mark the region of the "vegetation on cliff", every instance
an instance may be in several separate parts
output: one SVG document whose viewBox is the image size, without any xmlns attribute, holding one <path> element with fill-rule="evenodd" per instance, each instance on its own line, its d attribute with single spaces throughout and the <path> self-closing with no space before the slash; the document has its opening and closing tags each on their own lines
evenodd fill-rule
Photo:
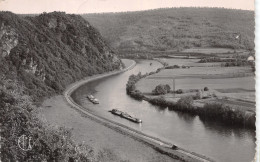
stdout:
<svg viewBox="0 0 260 162">
<path fill-rule="evenodd" d="M 121 62 L 105 42 L 98 31 L 94 28 L 84 19 L 78 15 L 70 15 L 60 12 L 46 13 L 33 17 L 24 17 L 18 16 L 9 12 L 1 12 L 0 15 L 0 40 L 1 38 L 0 47 L 0 73 L 5 75 L 8 78 L 14 78 L 23 82 L 25 86 L 25 89 L 30 96 L 33 96 L 34 101 L 51 94 L 55 92 L 60 92 L 64 89 L 66 85 L 84 77 L 121 68 Z"/>
<path fill-rule="evenodd" d="M 61 127 L 57 128 L 48 125 L 41 120 L 39 120 L 38 114 L 38 109 L 34 106 L 30 96 L 26 95 L 24 90 L 24 86 L 16 81 L 8 79 L 2 76 L 0 79 L 0 113 L 1 117 L 0 121 L 1 125 L 1 157 L 0 157 L 2 161 L 70 161 L 78 160 L 81 161 L 91 161 L 94 157 L 91 153 L 92 149 L 82 145 L 75 145 L 70 138 L 71 134 L 69 130 Z M 24 135 L 31 138 L 30 144 L 33 149 L 27 150 L 22 150 L 22 146 L 19 147 L 18 140 L 22 135 Z M 77 147 L 81 151 L 75 151 Z M 25 148 L 29 146 L 28 142 Z"/>
<path fill-rule="evenodd" d="M 94 156 L 93 149 L 84 144 L 78 145 L 73 142 L 70 137 L 71 135 L 70 131 L 64 128 L 47 125 L 39 116 L 39 110 L 35 105 L 40 102 L 44 98 L 60 92 L 70 83 L 87 76 L 123 68 L 121 62 L 112 50 L 106 44 L 97 30 L 91 26 L 88 22 L 78 15 L 69 15 L 60 12 L 46 13 L 33 17 L 22 17 L 9 12 L 0 12 L 0 91 L 1 155 L 0 159 L 3 161 L 103 161 L 102 157 L 107 152 L 99 152 L 100 158 Z M 24 136 L 30 138 L 29 142 L 25 141 L 27 147 L 31 146 L 32 148 L 26 151 L 19 147 L 18 139 Z"/>
</svg>

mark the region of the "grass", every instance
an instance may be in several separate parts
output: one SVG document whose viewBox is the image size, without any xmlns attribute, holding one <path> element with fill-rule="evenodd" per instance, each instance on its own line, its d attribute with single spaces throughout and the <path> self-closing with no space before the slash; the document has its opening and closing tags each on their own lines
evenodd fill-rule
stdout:
<svg viewBox="0 0 260 162">
<path fill-rule="evenodd" d="M 226 48 L 189 48 L 191 49 L 186 49 L 181 52 L 188 53 L 196 53 L 211 54 L 226 53 L 234 53 L 234 49 Z"/>
<path fill-rule="evenodd" d="M 190 68 L 168 69 L 164 69 L 157 73 L 144 78 L 137 82 L 136 88 L 145 94 L 150 94 L 155 87 L 159 84 L 168 84 L 173 90 L 173 77 L 175 80 L 175 90 L 180 89 L 186 90 L 195 89 L 203 89 L 205 86 L 212 90 L 218 95 L 216 96 L 232 98 L 238 100 L 246 100 L 251 102 L 255 102 L 255 93 L 254 95 L 255 88 L 255 84 L 254 75 L 251 71 L 251 67 L 222 67 L 218 66 L 214 67 L 199 67 L 195 66 Z M 197 59 L 160 59 L 170 65 L 182 64 L 186 65 L 194 64 L 196 65 L 201 63 L 196 63 Z"/>
<path fill-rule="evenodd" d="M 206 79 L 194 78 L 176 79 L 175 82 L 175 89 L 195 89 L 193 88 L 199 89 L 203 89 L 204 87 L 208 87 L 211 89 L 227 89 L 231 88 L 234 89 L 238 88 L 242 88 L 248 91 L 253 91 L 254 87 L 255 81 L 253 77 L 245 77 L 239 79 L 235 78 L 217 79 Z M 139 90 L 145 93 L 148 93 L 152 91 L 156 85 L 161 84 L 170 84 L 172 90 L 173 86 L 173 80 L 169 78 L 170 79 L 161 79 L 159 78 L 155 79 L 151 79 L 145 78 L 138 81 L 136 85 Z M 241 94 L 246 93 L 242 91 L 240 91 Z M 227 94 L 226 92 L 225 95 Z"/>
<path fill-rule="evenodd" d="M 183 78 L 202 78 L 206 79 L 215 78 L 213 79 L 222 78 L 228 78 L 232 77 L 253 75 L 253 74 L 250 67 L 191 67 L 193 68 L 189 68 L 183 69 L 184 68 L 176 69 L 168 69 L 164 70 L 159 73 L 149 77 L 152 78 L 161 78 L 166 77 Z"/>
<path fill-rule="evenodd" d="M 251 90 L 240 88 L 230 88 L 226 89 L 215 89 L 218 91 L 222 93 L 236 93 L 251 92 L 255 92 L 255 90 Z"/>
<path fill-rule="evenodd" d="M 197 58 L 188 59 L 176 58 L 172 59 L 168 58 L 167 59 L 165 58 L 161 58 L 159 59 L 163 62 L 165 62 L 169 65 L 182 65 L 196 67 L 212 67 L 221 66 L 221 63 L 219 62 L 203 63 L 197 63 L 201 60 Z M 183 57 L 182 55 L 181 57 Z"/>
</svg>

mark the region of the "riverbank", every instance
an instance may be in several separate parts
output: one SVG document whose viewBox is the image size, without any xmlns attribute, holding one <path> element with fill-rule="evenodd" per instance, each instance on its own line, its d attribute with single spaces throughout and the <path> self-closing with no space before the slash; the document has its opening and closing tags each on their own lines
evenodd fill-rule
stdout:
<svg viewBox="0 0 260 162">
<path fill-rule="evenodd" d="M 78 142 L 84 141 L 91 146 L 98 152 L 98 150 L 107 149 L 111 150 L 118 156 L 122 159 L 132 161 L 172 161 L 173 159 L 177 161 L 201 161 L 201 158 L 196 157 L 194 153 L 189 153 L 183 150 L 176 151 L 169 148 L 170 147 L 161 146 L 162 142 L 158 142 L 159 140 L 153 139 L 148 136 L 144 136 L 144 134 L 139 134 L 138 132 L 122 126 L 90 113 L 85 108 L 84 110 L 78 105 L 70 98 L 70 94 L 76 89 L 87 82 L 91 81 L 119 73 L 128 70 L 134 66 L 133 65 L 128 68 L 121 71 L 110 73 L 108 74 L 95 76 L 78 82 L 72 85 L 64 92 L 65 98 L 61 96 L 52 97 L 44 102 L 42 106 L 47 107 L 44 113 L 47 120 L 58 125 L 64 126 L 72 128 L 73 139 L 74 139 Z M 71 109 L 72 106 L 75 109 Z M 118 159 L 113 161 L 119 161 Z M 69 101 L 69 104 L 66 102 Z"/>
<path fill-rule="evenodd" d="M 207 67 L 199 68 L 193 67 L 195 70 L 189 68 L 187 69 L 185 65 L 181 66 L 173 65 L 172 64 L 170 69 L 166 67 L 160 68 L 155 71 L 148 74 L 143 74 L 134 75 L 130 76 L 127 84 L 126 89 L 127 93 L 132 97 L 139 100 L 144 100 L 154 105 L 160 106 L 164 108 L 168 107 L 169 110 L 173 110 L 188 113 L 199 116 L 201 120 L 214 120 L 222 122 L 230 125 L 246 127 L 255 129 L 255 112 L 254 103 L 250 101 L 245 101 L 242 99 L 224 97 L 224 99 L 222 95 L 219 99 L 216 95 L 217 93 L 219 95 L 216 90 L 207 90 L 206 91 L 199 89 L 194 89 L 195 86 L 192 85 L 193 89 L 179 89 L 175 92 L 168 93 L 163 95 L 156 95 L 152 94 L 152 90 L 158 85 L 163 83 L 167 83 L 168 85 L 172 85 L 172 79 L 185 79 L 187 78 L 196 81 L 195 79 L 202 77 L 202 78 L 209 77 L 207 78 L 216 77 L 222 78 L 230 73 L 225 73 L 214 70 L 212 67 Z M 205 68 L 208 68 L 217 73 L 212 75 L 204 74 Z M 214 86 L 214 84 L 218 84 L 212 78 L 209 85 Z M 243 82 L 243 78 L 241 79 L 240 86 Z M 169 63 L 164 63 L 160 62 L 164 65 Z M 228 68 L 231 72 L 233 69 Z M 196 72 L 200 73 L 197 76 Z M 189 87 L 189 84 L 184 86 Z M 183 76 L 183 73 L 187 75 Z M 142 83 L 138 85 L 140 83 L 140 79 Z M 240 89 L 234 89 L 237 91 Z M 202 95 L 204 92 L 205 96 Z M 201 86 L 206 86 L 202 84 Z M 146 90 L 145 92 L 142 90 Z"/>
</svg>

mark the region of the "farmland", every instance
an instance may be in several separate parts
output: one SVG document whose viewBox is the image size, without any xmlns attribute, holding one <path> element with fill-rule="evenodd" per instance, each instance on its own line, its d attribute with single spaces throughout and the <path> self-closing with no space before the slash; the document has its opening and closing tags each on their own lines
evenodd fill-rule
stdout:
<svg viewBox="0 0 260 162">
<path fill-rule="evenodd" d="M 190 49 L 185 49 L 181 52 L 190 53 L 197 53 L 212 54 L 227 53 L 234 53 L 235 50 L 234 49 L 226 48 L 188 48 Z M 241 52 L 243 51 L 242 49 Z"/>
<path fill-rule="evenodd" d="M 210 88 L 208 93 L 214 94 L 219 99 L 223 99 L 223 98 L 234 101 L 232 105 L 236 105 L 235 101 L 242 101 L 254 103 L 255 101 L 255 85 L 254 74 L 250 66 L 234 67 L 222 67 L 217 63 L 198 63 L 198 59 L 167 59 L 161 58 L 160 61 L 166 62 L 169 66 L 174 65 L 179 65 L 180 68 L 168 69 L 164 69 L 159 72 L 141 79 L 137 83 L 135 88 L 147 95 L 152 96 L 152 91 L 157 85 L 162 84 L 168 84 L 173 90 L 173 78 L 175 83 L 175 90 L 180 90 L 184 92 L 181 94 L 176 94 L 170 93 L 163 96 L 168 99 L 172 98 L 174 100 L 184 95 L 195 95 L 197 91 L 195 90 L 202 90 L 206 87 Z M 181 68 L 182 64 L 185 66 L 190 66 L 190 68 Z M 207 95 L 206 92 L 201 92 L 205 95 Z M 200 100 L 202 103 L 207 100 Z"/>
</svg>

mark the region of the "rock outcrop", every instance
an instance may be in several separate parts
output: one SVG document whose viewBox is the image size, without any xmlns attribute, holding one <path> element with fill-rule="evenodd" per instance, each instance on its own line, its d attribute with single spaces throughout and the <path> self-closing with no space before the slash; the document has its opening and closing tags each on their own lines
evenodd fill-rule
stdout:
<svg viewBox="0 0 260 162">
<path fill-rule="evenodd" d="M 2 22 L 0 29 L 0 56 L 3 57 L 8 56 L 10 53 L 11 49 L 13 49 L 18 43 L 18 36 L 14 29 L 9 26 L 5 26 L 4 22 L 3 24 Z"/>
</svg>

